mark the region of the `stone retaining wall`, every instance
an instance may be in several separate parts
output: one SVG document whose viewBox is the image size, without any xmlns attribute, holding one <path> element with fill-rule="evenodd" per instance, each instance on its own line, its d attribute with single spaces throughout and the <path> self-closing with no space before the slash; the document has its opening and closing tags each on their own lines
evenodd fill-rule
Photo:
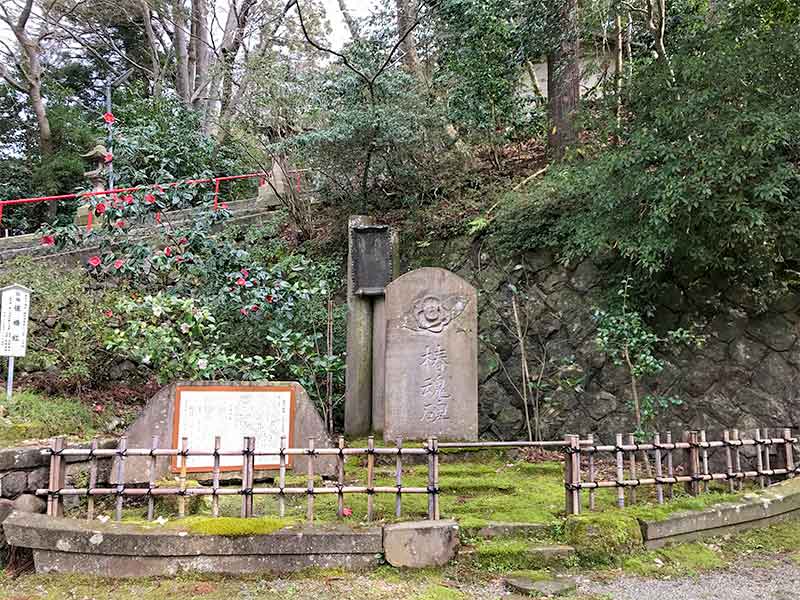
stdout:
<svg viewBox="0 0 800 600">
<path fill-rule="evenodd" d="M 181 529 L 179 522 L 170 526 L 105 523 L 14 512 L 2 523 L 10 546 L 32 549 L 36 572 L 78 573 L 114 577 L 151 576 L 169 576 L 186 571 L 231 574 L 262 572 L 289 572 L 313 567 L 360 569 L 380 565 L 385 557 L 391 565 L 417 567 L 440 566 L 450 561 L 458 550 L 458 527 L 454 521 L 426 521 L 381 527 L 352 527 L 344 525 L 289 526 L 269 534 L 234 536 L 193 534 Z"/>
</svg>

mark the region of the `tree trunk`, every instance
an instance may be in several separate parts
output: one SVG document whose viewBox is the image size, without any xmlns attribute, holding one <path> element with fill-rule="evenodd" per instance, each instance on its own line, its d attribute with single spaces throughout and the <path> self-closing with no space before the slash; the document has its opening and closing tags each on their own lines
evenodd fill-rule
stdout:
<svg viewBox="0 0 800 600">
<path fill-rule="evenodd" d="M 574 121 L 580 98 L 580 79 L 578 14 L 577 0 L 559 0 L 555 13 L 559 26 L 559 38 L 548 57 L 548 100 L 550 121 L 548 143 L 554 157 L 559 160 L 564 156 L 568 148 L 573 147 L 577 141 L 577 134 Z"/>
<path fill-rule="evenodd" d="M 181 0 L 175 0 L 173 7 L 173 18 L 174 28 L 173 43 L 175 54 L 176 66 L 175 85 L 177 94 L 187 106 L 191 104 L 191 94 L 189 72 L 189 68 L 187 22 L 185 10 Z"/>
<path fill-rule="evenodd" d="M 195 75 L 192 88 L 192 103 L 195 110 L 202 111 L 204 100 L 208 95 L 207 90 L 210 48 L 210 35 L 208 25 L 208 0 L 193 0 L 193 27 L 196 31 L 196 38 L 194 38 L 196 62 Z"/>
<path fill-rule="evenodd" d="M 345 0 L 338 0 L 338 5 L 351 36 L 355 40 L 360 39 L 360 30 L 357 22 L 350 13 Z"/>
<path fill-rule="evenodd" d="M 159 57 L 158 42 L 152 24 L 152 12 L 146 0 L 142 0 L 141 5 L 142 15 L 144 28 L 151 60 L 152 82 L 151 94 L 157 98 L 161 96 L 162 90 L 162 71 Z"/>
<path fill-rule="evenodd" d="M 616 35 L 615 52 L 614 76 L 616 99 L 616 118 L 617 128 L 621 127 L 622 113 L 622 106 L 623 62 L 623 55 L 624 51 L 623 46 L 623 28 L 622 17 L 619 5 L 615 6 L 615 31 Z"/>
<path fill-rule="evenodd" d="M 417 75 L 418 73 L 418 56 L 413 32 L 408 33 L 415 23 L 417 15 L 417 0 L 396 0 L 398 37 L 403 39 L 401 47 L 403 53 L 402 58 L 404 66 L 408 72 Z"/>
</svg>

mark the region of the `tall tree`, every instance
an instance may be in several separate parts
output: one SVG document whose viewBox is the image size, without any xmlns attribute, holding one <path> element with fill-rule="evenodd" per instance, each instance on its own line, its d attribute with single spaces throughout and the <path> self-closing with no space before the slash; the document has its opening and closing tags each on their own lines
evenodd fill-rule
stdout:
<svg viewBox="0 0 800 600">
<path fill-rule="evenodd" d="M 548 144 L 554 157 L 558 159 L 563 157 L 568 148 L 573 147 L 577 141 L 575 118 L 580 99 L 580 64 L 579 59 L 580 41 L 577 0 L 552 0 L 551 5 L 552 26 L 555 38 L 548 56 L 548 93 L 549 119 Z"/>
<path fill-rule="evenodd" d="M 416 43 L 414 33 L 412 30 L 417 24 L 418 13 L 418 4 L 417 0 L 396 0 L 397 22 L 398 39 L 402 40 L 401 47 L 403 64 L 408 72 L 416 75 L 418 72 L 418 57 Z"/>
</svg>

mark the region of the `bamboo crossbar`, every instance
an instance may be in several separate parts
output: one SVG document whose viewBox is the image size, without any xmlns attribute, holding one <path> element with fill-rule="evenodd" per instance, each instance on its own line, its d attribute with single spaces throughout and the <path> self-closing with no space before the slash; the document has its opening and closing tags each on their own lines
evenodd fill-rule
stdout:
<svg viewBox="0 0 800 600">
<path fill-rule="evenodd" d="M 662 505 L 666 499 L 673 498 L 673 485 L 684 484 L 691 495 L 708 492 L 710 482 L 726 482 L 728 491 L 742 490 L 744 480 L 753 480 L 763 487 L 771 484 L 775 478 L 800 476 L 800 467 L 795 461 L 795 447 L 800 438 L 793 437 L 789 428 L 783 428 L 782 437 L 769 436 L 776 430 L 756 429 L 752 438 L 743 437 L 738 430 L 725 431 L 721 440 L 710 440 L 704 430 L 684 432 L 682 441 L 673 441 L 670 431 L 663 437 L 657 432 L 650 442 L 639 442 L 633 434 L 616 434 L 615 444 L 593 444 L 593 436 L 589 436 L 586 443 L 577 441 L 577 436 L 566 436 L 564 440 L 566 508 L 568 514 L 578 514 L 581 509 L 581 491 L 589 490 L 589 509 L 594 510 L 596 505 L 595 490 L 616 488 L 616 505 L 621 508 L 628 502 L 633 503 L 637 500 L 636 490 L 641 486 L 654 486 L 656 502 Z M 597 455 L 606 452 L 615 468 L 614 475 L 597 468 Z M 721 462 L 713 463 L 710 450 L 721 449 L 725 472 L 711 472 Z M 755 468 L 742 468 L 743 450 L 749 448 L 755 463 Z M 583 470 L 588 471 L 588 479 L 582 480 Z M 680 461 L 678 468 L 674 463 L 676 459 Z M 776 459 L 783 464 L 773 464 Z"/>
</svg>

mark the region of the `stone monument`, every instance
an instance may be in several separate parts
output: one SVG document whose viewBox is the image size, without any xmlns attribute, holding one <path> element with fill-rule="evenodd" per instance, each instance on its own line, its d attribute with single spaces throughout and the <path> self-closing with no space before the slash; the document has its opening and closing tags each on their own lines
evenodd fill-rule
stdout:
<svg viewBox="0 0 800 600">
<path fill-rule="evenodd" d="M 442 439 L 475 440 L 478 434 L 477 295 L 474 287 L 457 275 L 442 268 L 422 268 L 406 274 L 391 282 L 386 288 L 385 311 L 386 326 L 385 343 L 385 408 L 384 439 L 390 441 L 400 437 L 404 439 L 424 439 L 433 435 Z"/>
<path fill-rule="evenodd" d="M 350 436 L 361 436 L 373 431 L 379 432 L 383 430 L 384 416 L 383 412 L 385 319 L 384 314 L 384 292 L 387 284 L 397 276 L 399 268 L 399 253 L 397 233 L 386 225 L 377 224 L 374 218 L 365 216 L 351 216 L 349 223 L 347 350 L 346 370 L 345 431 Z"/>
<path fill-rule="evenodd" d="M 314 437 L 316 448 L 333 447 L 322 420 L 303 387 L 297 382 L 178 382 L 162 388 L 147 404 L 143 412 L 126 432 L 128 448 L 150 448 L 154 435 L 158 438 L 158 448 L 180 448 L 180 437 L 189 437 L 190 448 L 213 451 L 214 435 L 223 436 L 223 450 L 234 450 L 242 447 L 244 435 L 256 436 L 256 450 L 260 447 L 279 448 L 281 430 L 289 433 L 289 447 L 307 447 L 309 438 Z M 149 480 L 149 457 L 128 456 L 125 462 L 125 481 L 131 483 L 143 483 Z M 193 477 L 202 480 L 210 479 L 212 457 L 189 457 L 188 466 Z M 284 392 L 287 399 L 291 394 L 292 402 L 276 406 L 271 410 L 256 410 L 255 403 L 272 401 L 271 397 L 246 394 L 250 388 L 255 392 Z M 272 477 L 277 469 L 278 463 L 277 457 L 256 457 L 256 478 Z M 319 456 L 314 459 L 315 472 L 324 475 L 334 475 L 336 471 L 336 456 Z M 157 478 L 173 478 L 176 468 L 171 457 L 157 457 Z M 233 464 L 225 463 L 237 457 L 221 457 L 222 479 L 238 478 L 242 471 Z M 308 460 L 307 456 L 292 456 L 290 466 L 295 472 L 306 473 Z M 210 394 L 192 394 L 193 390 L 228 392 L 228 396 L 214 400 Z M 241 465 L 241 457 L 236 464 Z"/>
</svg>

